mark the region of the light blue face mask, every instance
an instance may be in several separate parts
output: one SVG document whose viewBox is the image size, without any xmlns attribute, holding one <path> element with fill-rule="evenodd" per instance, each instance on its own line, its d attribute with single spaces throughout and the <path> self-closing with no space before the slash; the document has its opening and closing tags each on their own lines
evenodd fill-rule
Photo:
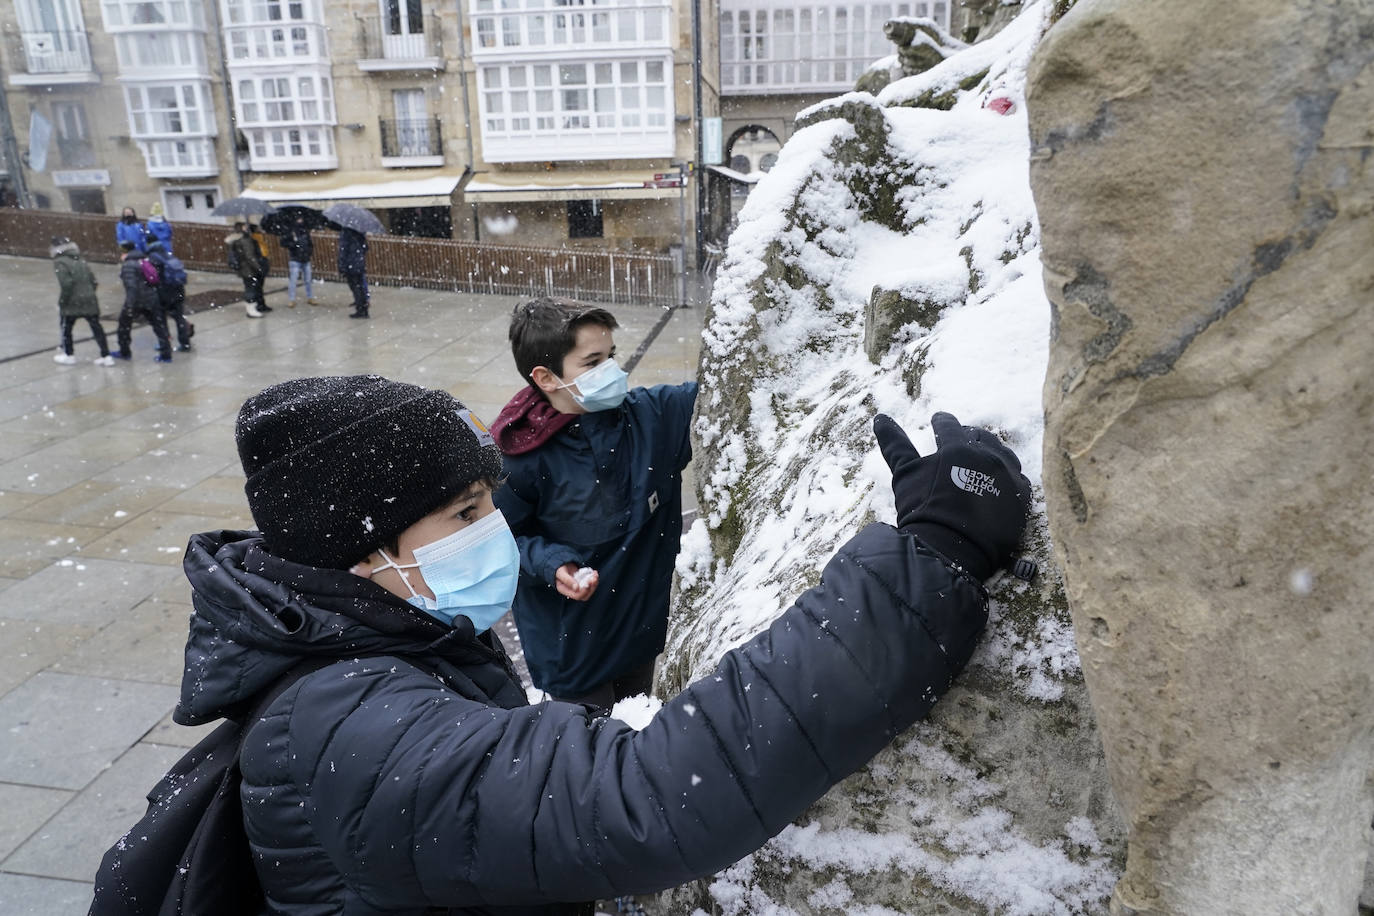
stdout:
<svg viewBox="0 0 1374 916">
<path fill-rule="evenodd" d="M 594 412 L 618 407 L 625 399 L 628 389 L 628 374 L 622 370 L 614 359 L 608 359 L 577 377 L 572 383 L 563 383 L 560 378 L 560 388 L 567 389 L 576 386 L 577 392 L 572 394 L 573 399 L 587 411 Z"/>
<path fill-rule="evenodd" d="M 497 509 L 476 522 L 448 536 L 413 550 L 417 563 L 400 565 L 383 550 L 378 550 L 387 563 L 374 569 L 372 573 L 395 567 L 411 594 L 407 601 L 449 625 L 460 614 L 469 618 L 478 634 L 487 630 L 510 609 L 516 591 L 519 569 L 519 552 L 514 538 L 502 513 Z M 406 570 L 417 568 L 424 582 L 435 595 L 432 599 L 415 591 Z"/>
</svg>

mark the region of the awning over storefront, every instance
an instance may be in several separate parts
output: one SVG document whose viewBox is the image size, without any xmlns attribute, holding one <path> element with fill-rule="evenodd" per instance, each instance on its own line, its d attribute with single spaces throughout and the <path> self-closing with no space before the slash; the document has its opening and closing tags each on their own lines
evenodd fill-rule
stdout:
<svg viewBox="0 0 1374 916">
<path fill-rule="evenodd" d="M 401 173 L 390 170 L 340 170 L 315 174 L 261 176 L 253 180 L 242 196 L 265 200 L 276 205 L 301 205 L 322 208 L 336 202 L 346 202 L 369 208 L 449 206 L 464 171 L 449 169 L 408 169 Z"/>
<path fill-rule="evenodd" d="M 464 200 L 473 203 L 504 202 L 558 201 L 586 199 L 613 200 L 675 198 L 681 193 L 678 171 L 659 172 L 635 170 L 577 171 L 559 169 L 547 172 L 500 173 L 487 171 L 476 173 L 462 188 Z"/>
<path fill-rule="evenodd" d="M 757 183 L 762 176 L 762 173 L 753 172 L 749 173 L 743 173 L 725 166 L 719 165 L 707 165 L 706 168 L 710 171 L 737 183 L 753 185 Z"/>
</svg>

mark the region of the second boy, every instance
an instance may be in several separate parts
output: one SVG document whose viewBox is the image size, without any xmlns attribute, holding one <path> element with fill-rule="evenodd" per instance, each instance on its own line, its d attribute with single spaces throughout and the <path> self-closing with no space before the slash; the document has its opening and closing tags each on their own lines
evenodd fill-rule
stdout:
<svg viewBox="0 0 1374 916">
<path fill-rule="evenodd" d="M 672 572 L 681 537 L 681 472 L 692 456 L 688 430 L 697 391 L 696 382 L 627 390 L 626 375 L 614 360 L 615 318 L 604 309 L 546 297 L 521 304 L 513 312 L 509 334 L 517 369 L 530 383 L 502 410 L 491 430 L 505 458 L 507 480 L 494 499 L 508 520 L 521 552 L 521 578 L 513 609 L 533 684 L 556 698 L 609 708 L 619 698 L 649 692 L 655 658 L 664 647 Z"/>
</svg>

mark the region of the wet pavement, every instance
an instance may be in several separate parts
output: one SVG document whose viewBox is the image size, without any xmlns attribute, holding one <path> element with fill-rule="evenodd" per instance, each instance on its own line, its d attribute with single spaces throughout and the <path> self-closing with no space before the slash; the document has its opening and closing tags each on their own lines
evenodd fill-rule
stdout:
<svg viewBox="0 0 1374 916">
<path fill-rule="evenodd" d="M 171 724 L 170 713 L 177 697 L 190 596 L 180 565 L 187 537 L 198 531 L 252 527 L 232 434 L 241 401 L 269 384 L 304 375 L 373 373 L 450 391 L 488 421 L 523 383 L 512 364 L 505 329 L 516 298 L 385 287 L 374 288 L 371 320 L 349 320 L 349 293 L 343 284 L 316 284 L 317 305 L 287 309 L 282 279 L 268 281 L 269 316 L 249 320 L 240 304 L 198 311 L 193 351 L 159 365 L 152 330 L 135 327 L 132 360 L 107 368 L 92 364 L 98 348 L 78 323 L 73 367 L 54 363 L 58 336 L 55 279 L 48 261 L 0 256 L 0 812 L 0 912 L 8 916 L 68 916 L 87 912 L 94 872 L 103 853 L 144 811 L 146 790 L 211 727 L 192 729 Z M 676 383 L 695 375 L 702 309 L 679 309 L 668 317 L 631 374 L 631 384 Z M 618 350 L 626 355 L 639 351 L 666 313 L 657 307 L 616 306 Z M 95 265 L 111 348 L 121 294 L 114 265 Z M 234 276 L 193 272 L 188 294 L 237 288 Z M 690 477 L 683 498 L 692 505 Z"/>
</svg>

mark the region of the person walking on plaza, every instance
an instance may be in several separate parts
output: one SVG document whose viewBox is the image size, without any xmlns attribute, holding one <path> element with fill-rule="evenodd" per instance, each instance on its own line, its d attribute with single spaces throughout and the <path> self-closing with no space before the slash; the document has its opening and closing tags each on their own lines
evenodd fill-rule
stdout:
<svg viewBox="0 0 1374 916">
<path fill-rule="evenodd" d="M 125 300 L 119 316 L 116 333 L 119 350 L 112 355 L 116 358 L 128 360 L 132 358 L 131 339 L 132 324 L 136 317 L 143 317 L 152 328 L 158 341 L 157 363 L 170 363 L 172 359 L 171 345 L 159 294 L 156 267 L 148 261 L 143 253 L 137 250 L 132 242 L 123 242 L 120 247 L 123 252 L 120 269 L 120 279 L 125 291 Z"/>
<path fill-rule="evenodd" d="M 139 222 L 135 210 L 130 207 L 124 207 L 122 213 L 120 221 L 115 225 L 116 244 L 121 245 L 126 242 L 132 243 L 135 249 L 141 253 L 146 250 L 146 231 L 143 225 Z"/>
<path fill-rule="evenodd" d="M 170 254 L 173 250 L 172 240 L 173 232 L 172 224 L 164 218 L 162 203 L 154 202 L 150 209 L 150 215 L 145 225 L 148 237 L 155 238 L 162 243 L 164 250 Z"/>
<path fill-rule="evenodd" d="M 263 289 L 266 276 L 265 259 L 257 242 L 250 233 L 249 223 L 241 220 L 235 223 L 234 231 L 224 238 L 228 251 L 227 258 L 229 267 L 237 272 L 243 283 L 246 313 L 249 318 L 259 318 L 271 310 L 265 303 Z"/>
<path fill-rule="evenodd" d="M 73 365 L 77 363 L 73 350 L 72 329 L 78 318 L 86 321 L 99 348 L 100 356 L 94 363 L 103 366 L 114 366 L 114 361 L 109 352 L 106 336 L 99 319 L 99 309 L 96 291 L 98 283 L 93 273 L 82 257 L 76 244 L 66 237 L 52 237 L 49 251 L 60 288 L 58 305 L 61 331 L 61 351 L 53 357 L 58 364 Z"/>
<path fill-rule="evenodd" d="M 368 242 L 365 234 L 349 228 L 343 228 L 340 233 L 338 247 L 338 269 L 346 281 L 353 295 L 353 311 L 348 317 L 358 319 L 369 319 L 370 298 L 366 276 L 366 255 L 368 248 Z"/>
<path fill-rule="evenodd" d="M 298 278 L 303 278 L 306 300 L 311 306 L 319 304 L 313 295 L 312 270 L 313 242 L 303 214 L 298 213 L 293 221 L 281 232 L 280 236 L 288 254 L 288 306 L 294 308 L 296 304 Z"/>
<path fill-rule="evenodd" d="M 169 253 L 159 239 L 150 235 L 147 245 L 147 258 L 157 267 L 160 280 L 158 287 L 159 297 L 165 316 L 173 321 L 177 330 L 178 350 L 186 353 L 192 349 L 191 338 L 194 334 L 194 325 L 187 320 L 184 313 L 185 285 L 188 278 L 183 264 L 180 259 Z"/>
</svg>

